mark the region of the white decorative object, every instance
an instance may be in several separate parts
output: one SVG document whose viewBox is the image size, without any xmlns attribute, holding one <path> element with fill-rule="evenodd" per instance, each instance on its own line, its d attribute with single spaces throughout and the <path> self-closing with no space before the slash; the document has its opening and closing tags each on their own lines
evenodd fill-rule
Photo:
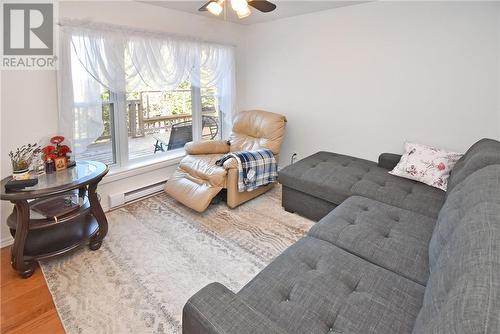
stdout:
<svg viewBox="0 0 500 334">
<path fill-rule="evenodd" d="M 420 144 L 405 142 L 405 153 L 396 167 L 388 173 L 401 177 L 418 181 L 426 184 L 446 191 L 449 175 L 455 164 L 463 154 L 448 151 Z"/>
</svg>

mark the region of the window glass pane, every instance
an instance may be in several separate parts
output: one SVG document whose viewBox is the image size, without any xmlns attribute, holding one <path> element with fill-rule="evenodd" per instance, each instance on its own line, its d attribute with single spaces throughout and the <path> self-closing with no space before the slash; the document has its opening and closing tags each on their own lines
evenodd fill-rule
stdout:
<svg viewBox="0 0 500 334">
<path fill-rule="evenodd" d="M 155 156 L 166 153 L 173 150 L 183 148 L 185 143 L 192 140 L 192 97 L 191 86 L 189 82 L 183 82 L 177 89 L 170 91 L 136 91 L 127 93 L 127 107 L 128 141 L 129 159 L 131 160 Z"/>
<path fill-rule="evenodd" d="M 104 128 L 102 135 L 89 145 L 84 152 L 77 154 L 76 159 L 81 160 L 96 160 L 110 165 L 116 163 L 116 152 L 114 144 L 115 138 L 114 123 L 113 125 L 114 104 L 110 99 L 110 94 L 108 90 L 101 93 L 102 107 L 102 116 Z M 82 105 L 76 104 L 76 123 L 83 120 L 86 114 L 86 108 Z M 74 135 L 78 137 L 78 132 Z"/>
<path fill-rule="evenodd" d="M 214 140 L 221 139 L 221 120 L 217 89 L 214 85 L 213 79 L 214 73 L 210 67 L 206 64 L 201 66 L 200 71 L 201 87 L 200 92 L 201 98 L 202 120 L 202 140 Z M 202 59 L 207 56 L 204 52 L 202 55 Z M 204 63 L 203 59 L 201 63 Z"/>
<path fill-rule="evenodd" d="M 215 87 L 202 87 L 201 90 L 202 121 L 202 140 L 214 140 L 221 139 L 220 114 L 219 105 L 218 101 Z"/>
</svg>

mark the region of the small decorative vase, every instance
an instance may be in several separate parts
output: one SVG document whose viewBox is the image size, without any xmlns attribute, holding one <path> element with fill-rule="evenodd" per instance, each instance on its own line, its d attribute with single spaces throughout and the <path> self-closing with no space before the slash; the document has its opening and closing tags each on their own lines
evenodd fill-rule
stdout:
<svg viewBox="0 0 500 334">
<path fill-rule="evenodd" d="M 14 180 L 22 180 L 29 179 L 29 170 L 27 167 L 26 169 L 20 170 L 14 170 L 12 175 Z"/>
<path fill-rule="evenodd" d="M 36 175 L 41 175 L 45 174 L 45 164 L 44 160 L 40 157 L 38 157 L 33 163 L 33 171 L 34 171 Z"/>
<path fill-rule="evenodd" d="M 56 170 L 55 164 L 53 160 L 49 158 L 48 158 L 45 163 L 45 172 L 48 174 L 55 172 Z"/>
</svg>

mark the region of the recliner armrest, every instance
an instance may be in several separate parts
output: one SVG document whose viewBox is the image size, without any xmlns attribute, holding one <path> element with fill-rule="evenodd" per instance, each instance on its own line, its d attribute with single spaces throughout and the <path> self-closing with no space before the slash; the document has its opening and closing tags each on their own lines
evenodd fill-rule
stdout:
<svg viewBox="0 0 500 334">
<path fill-rule="evenodd" d="M 378 162 L 378 166 L 386 169 L 391 170 L 398 164 L 402 156 L 398 154 L 388 153 L 382 153 L 379 157 Z"/>
<path fill-rule="evenodd" d="M 183 334 L 253 334 L 257 333 L 262 334 L 286 334 L 273 322 L 265 316 L 252 308 L 247 304 L 237 295 L 219 283 L 212 283 L 202 289 L 188 300 L 183 309 L 182 324 L 182 328 Z"/>
<path fill-rule="evenodd" d="M 208 154 L 224 154 L 230 152 L 230 146 L 228 141 L 224 140 L 207 140 L 209 141 L 204 141 L 190 142 L 186 143 L 184 147 L 187 154 L 193 155 Z"/>
</svg>

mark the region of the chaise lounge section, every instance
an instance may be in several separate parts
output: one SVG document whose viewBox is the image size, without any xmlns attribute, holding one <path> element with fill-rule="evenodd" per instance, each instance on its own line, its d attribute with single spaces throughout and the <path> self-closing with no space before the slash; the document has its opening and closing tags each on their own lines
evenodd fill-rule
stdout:
<svg viewBox="0 0 500 334">
<path fill-rule="evenodd" d="M 431 217 L 436 217 L 444 201 L 445 192 L 416 181 L 405 179 L 388 173 L 399 161 L 401 156 L 393 154 L 382 154 L 379 158 L 379 163 L 344 155 L 328 152 L 319 152 L 279 171 L 279 181 L 282 185 L 283 197 L 283 206 L 287 211 L 296 213 L 316 221 L 324 217 L 333 209 L 350 196 L 357 195 L 369 198 L 405 209 L 415 211 Z"/>
<path fill-rule="evenodd" d="M 350 187 L 340 181 L 340 189 L 332 189 L 339 198 L 343 191 L 347 198 L 337 203 L 320 197 L 317 191 L 314 196 L 297 186 L 293 190 L 308 195 L 312 204 L 317 198 L 337 207 L 315 225 L 306 236 L 287 249 L 262 271 L 238 293 L 233 293 L 219 283 L 212 283 L 198 292 L 186 303 L 183 313 L 183 333 L 310 333 L 314 334 L 343 333 L 419 334 L 424 333 L 500 333 L 500 203 L 500 142 L 484 139 L 473 145 L 459 161 L 451 174 L 447 193 L 412 182 L 398 182 L 391 177 L 385 179 L 385 185 L 377 185 L 377 191 L 362 196 L 353 190 L 359 181 L 372 182 L 381 171 L 389 169 L 373 163 L 359 162 L 359 159 L 332 154 L 328 163 L 353 180 L 362 177 Z M 406 197 L 398 200 L 388 194 L 394 188 L 411 190 Z M 313 172 L 299 174 L 302 184 L 310 185 L 305 175 L 316 176 Z M 417 198 L 423 198 L 433 206 L 425 210 Z M 345 170 L 349 165 L 356 170 L 350 173 Z M 442 205 L 436 209 L 433 200 L 439 201 Z M 315 167 L 303 161 L 296 163 Z"/>
</svg>

